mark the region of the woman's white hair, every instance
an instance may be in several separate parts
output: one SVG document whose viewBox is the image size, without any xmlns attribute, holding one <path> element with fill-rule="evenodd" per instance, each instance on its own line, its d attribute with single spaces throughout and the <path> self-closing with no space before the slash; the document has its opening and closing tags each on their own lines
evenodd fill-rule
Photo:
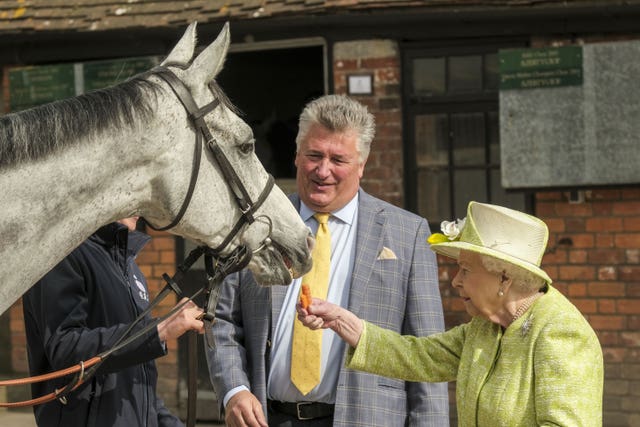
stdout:
<svg viewBox="0 0 640 427">
<path fill-rule="evenodd" d="M 523 268 L 521 268 L 513 264 L 490 256 L 480 254 L 481 261 L 484 267 L 490 272 L 498 275 L 503 274 L 507 277 L 512 279 L 515 286 L 520 290 L 524 292 L 535 292 L 545 287 L 545 281 L 541 277 Z"/>
</svg>

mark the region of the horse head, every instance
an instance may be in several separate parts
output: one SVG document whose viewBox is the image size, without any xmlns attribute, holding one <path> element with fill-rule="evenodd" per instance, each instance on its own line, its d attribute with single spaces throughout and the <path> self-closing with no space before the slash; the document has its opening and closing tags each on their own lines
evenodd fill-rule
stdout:
<svg viewBox="0 0 640 427">
<path fill-rule="evenodd" d="M 170 123 L 174 130 L 163 135 L 154 134 L 154 138 L 165 138 L 171 147 L 157 153 L 165 173 L 152 180 L 154 184 L 151 193 L 155 195 L 168 194 L 168 198 L 156 197 L 142 214 L 153 227 L 170 228 L 171 232 L 212 248 L 222 256 L 242 245 L 254 253 L 248 265 L 257 282 L 263 285 L 286 284 L 308 271 L 311 264 L 310 249 L 313 244 L 313 237 L 284 193 L 275 185 L 255 154 L 252 130 L 240 117 L 214 80 L 222 68 L 230 43 L 229 24 L 225 25 L 215 41 L 194 57 L 196 42 L 196 24 L 192 23 L 158 69 L 151 72 L 148 78 L 166 89 L 157 94 L 157 116 L 160 122 Z M 184 172 L 193 170 L 190 181 Z"/>
</svg>

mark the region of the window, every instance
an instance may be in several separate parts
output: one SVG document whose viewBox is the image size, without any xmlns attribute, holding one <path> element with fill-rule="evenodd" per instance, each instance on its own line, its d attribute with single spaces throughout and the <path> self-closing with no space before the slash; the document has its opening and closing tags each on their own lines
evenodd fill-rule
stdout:
<svg viewBox="0 0 640 427">
<path fill-rule="evenodd" d="M 435 48 L 415 47 L 407 44 L 403 52 L 405 126 L 405 187 L 407 208 L 425 217 L 436 227 L 441 221 L 465 217 L 468 202 L 472 200 L 498 204 L 525 211 L 527 197 L 522 193 L 508 193 L 502 188 L 500 180 L 500 152 L 498 94 L 499 75 L 498 68 L 498 46 Z"/>
</svg>

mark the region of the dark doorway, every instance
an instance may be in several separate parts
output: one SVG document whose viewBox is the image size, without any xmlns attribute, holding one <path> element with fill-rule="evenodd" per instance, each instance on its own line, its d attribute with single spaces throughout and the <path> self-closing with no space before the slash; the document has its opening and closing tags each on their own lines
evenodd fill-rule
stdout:
<svg viewBox="0 0 640 427">
<path fill-rule="evenodd" d="M 218 82 L 232 101 L 243 113 L 243 119 L 252 126 L 256 142 L 256 151 L 265 168 L 276 178 L 292 178 L 296 175 L 293 163 L 298 116 L 306 102 L 325 93 L 324 83 L 323 46 L 316 46 L 244 52 L 231 52 L 227 57 L 224 68 L 217 78 Z"/>
<path fill-rule="evenodd" d="M 216 79 L 232 102 L 241 110 L 243 119 L 252 126 L 256 142 L 256 152 L 268 172 L 272 174 L 285 192 L 288 185 L 295 177 L 294 159 L 298 117 L 304 105 L 310 100 L 326 93 L 325 62 L 324 44 L 317 42 L 313 44 L 296 45 L 258 50 L 232 51 L 228 54 L 224 68 Z M 223 396 L 216 396 L 210 381 L 204 347 L 204 338 L 198 336 L 198 393 L 197 418 L 201 421 L 217 421 L 222 419 L 219 409 Z M 188 361 L 186 336 L 179 339 L 179 401 L 181 405 L 186 404 L 187 392 L 187 369 Z M 183 291 L 189 296 L 205 284 L 206 276 L 202 262 L 193 267 L 186 276 Z M 177 252 L 178 263 L 182 262 L 195 245 L 178 237 Z M 180 408 L 181 415 L 186 417 L 186 406 Z"/>
</svg>

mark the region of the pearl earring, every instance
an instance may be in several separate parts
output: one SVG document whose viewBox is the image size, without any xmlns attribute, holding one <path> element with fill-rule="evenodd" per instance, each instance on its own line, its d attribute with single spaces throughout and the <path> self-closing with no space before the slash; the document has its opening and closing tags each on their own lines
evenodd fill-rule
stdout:
<svg viewBox="0 0 640 427">
<path fill-rule="evenodd" d="M 498 296 L 502 297 L 503 295 L 504 297 L 504 293 L 502 289 L 499 289 Z"/>
</svg>

